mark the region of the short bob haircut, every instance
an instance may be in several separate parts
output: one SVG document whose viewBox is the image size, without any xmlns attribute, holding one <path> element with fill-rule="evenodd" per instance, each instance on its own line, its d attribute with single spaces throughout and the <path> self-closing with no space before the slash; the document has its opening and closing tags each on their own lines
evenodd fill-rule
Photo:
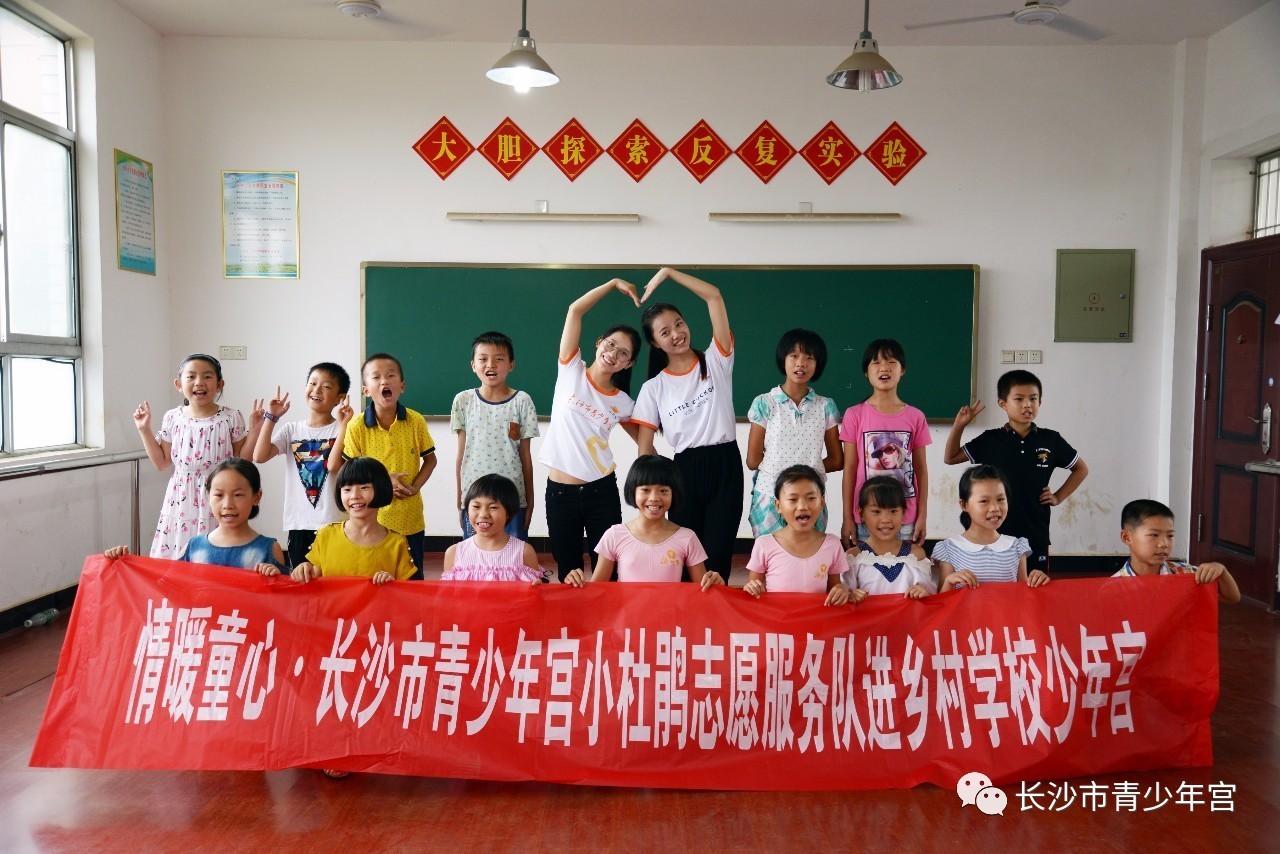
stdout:
<svg viewBox="0 0 1280 854">
<path fill-rule="evenodd" d="M 244 477 L 255 494 L 261 493 L 261 481 L 259 471 L 252 461 L 242 458 L 232 457 L 216 465 L 205 478 L 205 487 L 206 493 L 211 491 L 213 481 L 216 476 L 224 471 L 234 471 Z M 258 515 L 259 507 L 255 505 L 249 515 L 249 519 L 253 519 Z"/>
<path fill-rule="evenodd" d="M 776 479 L 774 492 L 775 499 L 779 498 L 782 489 L 789 484 L 807 481 L 813 482 L 818 488 L 821 495 L 825 496 L 825 482 L 814 468 L 806 465 L 794 465 L 783 470 Z"/>
<path fill-rule="evenodd" d="M 346 512 L 341 493 L 342 488 L 347 485 L 358 485 L 371 484 L 374 488 L 374 497 L 369 506 L 377 508 L 385 507 L 392 503 L 394 496 L 390 475 L 384 465 L 377 460 L 369 457 L 357 457 L 346 462 L 338 472 L 334 488 L 334 501 L 339 510 Z"/>
<path fill-rule="evenodd" d="M 903 484 L 896 478 L 884 475 L 869 478 L 863 483 L 858 495 L 858 508 L 864 508 L 873 503 L 880 508 L 887 509 L 906 508 L 907 498 Z"/>
<path fill-rule="evenodd" d="M 868 344 L 863 354 L 861 362 L 861 372 L 865 375 L 871 362 L 879 356 L 886 356 L 898 361 L 904 371 L 907 367 L 905 351 L 900 342 L 895 339 L 884 338 L 874 340 Z"/>
<path fill-rule="evenodd" d="M 1132 530 L 1142 525 L 1148 518 L 1161 518 L 1176 519 L 1173 511 L 1166 505 L 1157 501 L 1149 499 L 1138 499 L 1128 503 L 1123 507 L 1121 515 L 1122 528 Z"/>
<path fill-rule="evenodd" d="M 631 466 L 624 485 L 624 499 L 629 506 L 637 508 L 636 497 L 637 488 L 644 486 L 668 486 L 671 490 L 671 511 L 678 511 L 684 502 L 684 485 L 681 473 L 673 461 L 657 454 L 640 455 Z"/>
<path fill-rule="evenodd" d="M 815 383 L 822 377 L 827 361 L 827 348 L 821 336 L 811 330 L 796 328 L 785 332 L 779 341 L 776 352 L 776 361 L 779 372 L 786 375 L 786 357 L 798 347 L 804 353 L 814 358 L 816 365 L 812 379 Z"/>
<path fill-rule="evenodd" d="M 473 500 L 485 498 L 495 500 L 502 505 L 509 520 L 515 517 L 520 512 L 519 495 L 516 485 L 508 478 L 502 475 L 491 473 L 480 477 L 473 481 L 467 490 L 464 501 L 464 508 L 468 508 Z"/>
</svg>

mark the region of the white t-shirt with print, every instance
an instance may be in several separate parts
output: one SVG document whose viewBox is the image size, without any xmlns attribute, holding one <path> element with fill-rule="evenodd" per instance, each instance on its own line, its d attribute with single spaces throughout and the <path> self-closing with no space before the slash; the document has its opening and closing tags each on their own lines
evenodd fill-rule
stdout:
<svg viewBox="0 0 1280 854">
<path fill-rule="evenodd" d="M 333 494 L 333 480 L 326 468 L 327 457 L 333 450 L 339 426 L 337 421 L 323 427 L 315 428 L 309 427 L 304 420 L 276 424 L 272 436 L 272 443 L 284 461 L 286 471 L 283 497 L 283 522 L 285 530 L 318 530 L 326 525 L 344 518 L 344 514 L 336 507 Z"/>
<path fill-rule="evenodd" d="M 560 363 L 554 391 L 550 424 L 540 446 L 538 462 L 586 482 L 595 481 L 612 473 L 616 467 L 608 441 L 609 436 L 614 427 L 631 419 L 634 403 L 628 395 L 616 389 L 608 393 L 594 386 L 578 350 L 567 361 Z"/>
<path fill-rule="evenodd" d="M 707 377 L 702 379 L 697 361 L 685 374 L 675 374 L 666 369 L 644 383 L 637 399 L 632 421 L 661 431 L 676 453 L 695 447 L 705 447 L 736 441 L 732 393 L 733 350 L 723 351 L 714 339 L 706 351 Z"/>
</svg>

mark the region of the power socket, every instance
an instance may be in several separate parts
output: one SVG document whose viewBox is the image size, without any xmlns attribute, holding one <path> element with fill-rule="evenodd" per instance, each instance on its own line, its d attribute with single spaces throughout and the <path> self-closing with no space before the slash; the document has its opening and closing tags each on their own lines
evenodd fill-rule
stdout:
<svg viewBox="0 0 1280 854">
<path fill-rule="evenodd" d="M 1016 364 L 1027 364 L 1029 361 L 1029 350 L 1016 350 L 1014 362 Z"/>
<path fill-rule="evenodd" d="M 1042 350 L 1029 350 L 1029 364 L 1042 364 Z"/>
<path fill-rule="evenodd" d="M 233 360 L 247 360 L 247 346 L 241 345 L 221 345 L 219 348 L 219 359 L 224 361 Z"/>
</svg>

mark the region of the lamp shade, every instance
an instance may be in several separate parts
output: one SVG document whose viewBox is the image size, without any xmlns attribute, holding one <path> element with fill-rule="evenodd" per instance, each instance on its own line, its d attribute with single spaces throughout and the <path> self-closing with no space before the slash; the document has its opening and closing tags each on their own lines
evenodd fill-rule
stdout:
<svg viewBox="0 0 1280 854">
<path fill-rule="evenodd" d="M 898 85 L 902 81 L 902 77 L 885 58 L 880 55 L 877 42 L 871 37 L 869 32 L 863 32 L 861 37 L 855 44 L 853 51 L 826 79 L 829 84 L 841 88 L 863 91 L 883 89 Z"/>
<path fill-rule="evenodd" d="M 513 40 L 511 51 L 498 60 L 485 74 L 490 80 L 515 87 L 519 92 L 531 88 L 550 86 L 559 82 L 559 78 L 547 63 L 536 53 L 536 40 L 527 36 L 518 36 Z"/>
</svg>

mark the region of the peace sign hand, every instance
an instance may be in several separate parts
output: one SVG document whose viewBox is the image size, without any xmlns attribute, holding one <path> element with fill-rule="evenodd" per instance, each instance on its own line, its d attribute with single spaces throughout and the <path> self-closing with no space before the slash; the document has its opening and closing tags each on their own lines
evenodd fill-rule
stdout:
<svg viewBox="0 0 1280 854">
<path fill-rule="evenodd" d="M 354 411 L 350 404 L 349 395 L 343 395 L 339 400 L 336 417 L 340 424 L 344 427 L 350 422 L 354 414 Z"/>
<path fill-rule="evenodd" d="M 267 410 L 273 417 L 277 419 L 283 416 L 289 411 L 290 407 L 289 397 L 288 392 L 281 396 L 281 387 L 277 386 L 276 395 L 267 402 Z"/>
</svg>

